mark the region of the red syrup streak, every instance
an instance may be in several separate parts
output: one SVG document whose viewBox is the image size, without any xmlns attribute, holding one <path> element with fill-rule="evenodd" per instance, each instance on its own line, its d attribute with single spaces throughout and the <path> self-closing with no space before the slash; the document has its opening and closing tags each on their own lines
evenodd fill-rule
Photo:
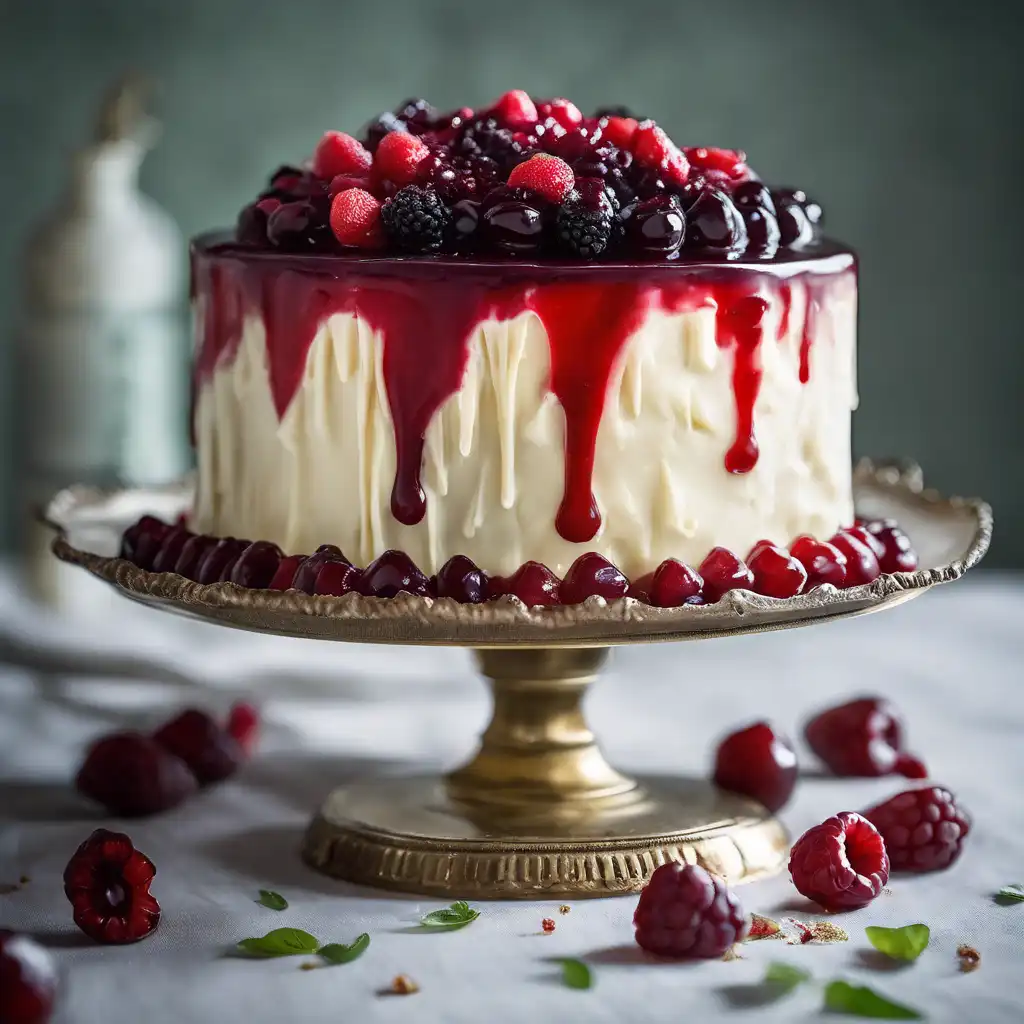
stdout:
<svg viewBox="0 0 1024 1024">
<path fill-rule="evenodd" d="M 753 419 L 761 377 L 762 320 L 772 303 L 781 303 L 781 321 L 788 322 L 791 267 L 783 274 L 772 266 L 572 266 L 418 260 L 364 260 L 341 257 L 305 257 L 251 252 L 229 245 L 204 248 L 200 242 L 193 249 L 195 290 L 203 312 L 193 391 L 238 350 L 245 312 L 254 311 L 264 319 L 271 394 L 279 417 L 284 415 L 302 381 L 309 348 L 322 321 L 335 313 L 355 313 L 380 334 L 383 341 L 383 371 L 395 438 L 396 472 L 391 501 L 392 515 L 406 526 L 422 521 L 427 506 L 420 478 L 426 430 L 435 414 L 460 387 L 468 358 L 468 339 L 484 319 L 508 320 L 532 310 L 544 325 L 550 348 L 550 389 L 563 408 L 565 419 L 565 488 L 555 524 L 561 537 L 582 544 L 597 535 L 602 522 L 591 487 L 596 441 L 609 383 L 624 346 L 653 308 L 677 313 L 709 305 L 717 307 L 718 344 L 733 349 L 737 431 L 724 460 L 729 473 L 749 473 L 759 458 Z M 827 282 L 853 265 L 849 256 L 825 268 L 800 273 L 801 280 Z M 802 351 L 814 332 L 805 326 Z"/>
</svg>

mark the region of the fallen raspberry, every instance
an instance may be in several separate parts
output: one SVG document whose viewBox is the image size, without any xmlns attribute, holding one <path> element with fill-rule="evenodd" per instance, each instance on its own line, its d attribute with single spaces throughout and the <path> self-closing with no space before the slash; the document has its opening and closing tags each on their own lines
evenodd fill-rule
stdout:
<svg viewBox="0 0 1024 1024">
<path fill-rule="evenodd" d="M 728 735 L 718 747 L 713 777 L 716 786 L 751 797 L 773 812 L 784 806 L 792 794 L 797 778 L 797 759 L 790 741 L 775 731 L 767 722 L 760 722 Z"/>
<path fill-rule="evenodd" d="M 160 917 L 160 905 L 148 891 L 156 870 L 150 859 L 135 849 L 128 835 L 98 828 L 77 850 L 67 865 L 63 876 L 65 893 L 74 908 L 74 921 L 83 932 L 98 942 L 116 944 L 135 942 L 147 936 L 157 927 Z"/>
<path fill-rule="evenodd" d="M 243 759 L 242 752 L 236 740 L 209 715 L 199 709 L 187 709 L 160 728 L 153 734 L 153 739 L 171 753 L 185 762 L 202 785 L 221 781 L 234 773 Z"/>
<path fill-rule="evenodd" d="M 381 248 L 385 244 L 385 240 L 381 218 L 381 203 L 367 191 L 361 188 L 352 188 L 338 193 L 332 201 L 330 213 L 330 225 L 333 233 L 341 244 L 364 248 Z"/>
<path fill-rule="evenodd" d="M 536 154 L 514 168 L 507 179 L 510 187 L 531 190 L 553 203 L 561 203 L 573 189 L 575 180 L 571 167 L 564 161 L 557 157 L 546 154 Z"/>
<path fill-rule="evenodd" d="M 91 746 L 76 776 L 75 785 L 79 792 L 100 804 L 111 813 L 119 817 L 142 817 L 168 810 L 180 804 L 197 791 L 197 780 L 185 762 L 149 737 L 139 733 L 121 732 L 102 737 Z"/>
<path fill-rule="evenodd" d="M 544 933 L 551 933 L 555 931 L 556 925 L 554 920 L 550 918 L 546 918 L 542 920 L 542 929 Z"/>
<path fill-rule="evenodd" d="M 969 814 L 958 806 L 952 793 L 943 787 L 926 787 L 904 791 L 864 812 L 864 816 L 876 827 L 883 838 L 893 870 L 924 872 L 943 869 L 951 865 L 960 855 L 964 840 L 970 832 L 971 822 Z"/>
<path fill-rule="evenodd" d="M 532 99 L 524 90 L 512 90 L 502 95 L 494 105 L 493 111 L 497 119 L 505 125 L 511 127 L 517 127 L 535 124 L 538 119 L 538 111 Z"/>
<path fill-rule="evenodd" d="M 50 1019 L 58 986 L 58 977 L 55 965 L 48 951 L 28 936 L 0 928 L 0 1020 L 6 1024 L 46 1024 Z"/>
<path fill-rule="evenodd" d="M 416 181 L 420 164 L 429 156 L 430 152 L 426 144 L 419 138 L 409 133 L 400 131 L 393 131 L 385 135 L 377 148 L 374 158 L 374 169 L 378 176 L 389 180 L 400 185 L 410 184 Z"/>
<path fill-rule="evenodd" d="M 368 171 L 373 161 L 373 157 L 358 140 L 345 133 L 337 131 L 327 131 L 315 149 L 312 165 L 313 173 L 321 178 L 329 179 L 341 174 L 358 174 Z"/>
<path fill-rule="evenodd" d="M 627 117 L 609 116 L 602 129 L 602 139 L 607 141 L 621 149 L 631 149 L 632 140 L 639 124 L 635 119 Z"/>
<path fill-rule="evenodd" d="M 642 164 L 658 171 L 672 182 L 679 185 L 685 184 L 689 175 L 689 163 L 683 152 L 679 150 L 663 130 L 652 121 L 648 120 L 640 123 L 632 137 L 632 151 L 637 161 Z"/>
<path fill-rule="evenodd" d="M 921 762 L 904 754 L 902 721 L 896 708 L 883 698 L 861 698 L 842 705 L 828 709 L 811 720 L 805 727 L 805 738 L 816 755 L 837 775 L 872 777 L 907 771 L 915 778 L 923 768 Z"/>
<path fill-rule="evenodd" d="M 641 895 L 634 917 L 637 944 L 655 955 L 677 958 L 718 958 L 746 935 L 749 923 L 736 897 L 725 883 L 698 866 L 669 863 L 657 868 Z"/>
<path fill-rule="evenodd" d="M 259 734 L 260 719 L 258 710 L 251 704 L 244 702 L 237 702 L 230 708 L 225 727 L 227 732 L 235 741 L 246 756 L 250 756 L 254 753 Z"/>
<path fill-rule="evenodd" d="M 871 822 L 855 812 L 843 812 L 806 831 L 792 848 L 789 869 L 795 886 L 799 892 L 829 911 L 849 910 L 864 906 L 879 895 L 888 879 L 889 862 L 882 837 Z"/>
</svg>

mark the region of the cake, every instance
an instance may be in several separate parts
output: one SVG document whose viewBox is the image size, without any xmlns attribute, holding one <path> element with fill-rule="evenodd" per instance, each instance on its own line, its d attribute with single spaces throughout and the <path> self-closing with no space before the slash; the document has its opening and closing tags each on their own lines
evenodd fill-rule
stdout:
<svg viewBox="0 0 1024 1024">
<path fill-rule="evenodd" d="M 856 259 L 850 250 L 821 236 L 821 207 L 799 190 L 764 186 L 737 150 L 677 146 L 657 124 L 614 108 L 586 117 L 568 100 L 537 101 L 515 90 L 484 110 L 440 114 L 420 99 L 376 118 L 360 138 L 327 131 L 306 166 L 279 168 L 230 234 L 202 236 L 191 247 L 196 335 L 193 426 L 198 468 L 195 507 L 159 567 L 198 578 L 340 593 L 446 593 L 445 575 L 474 575 L 473 600 L 510 593 L 536 604 L 587 594 L 704 601 L 741 586 L 784 597 L 816 583 L 857 584 L 910 564 L 909 544 L 893 523 L 854 525 L 849 424 L 856 404 Z M 341 565 L 328 584 L 315 583 L 324 562 Z M 125 554 L 138 560 L 138 538 L 127 540 Z"/>
</svg>

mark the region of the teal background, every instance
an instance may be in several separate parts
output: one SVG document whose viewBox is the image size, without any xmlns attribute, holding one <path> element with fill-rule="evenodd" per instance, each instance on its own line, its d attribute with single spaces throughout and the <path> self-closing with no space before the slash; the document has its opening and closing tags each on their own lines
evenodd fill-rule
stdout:
<svg viewBox="0 0 1024 1024">
<path fill-rule="evenodd" d="M 324 128 L 354 128 L 408 96 L 423 95 L 439 106 L 482 105 L 509 87 L 524 87 L 536 95 L 567 95 L 584 108 L 620 102 L 659 120 L 682 143 L 740 146 L 769 183 L 800 185 L 824 204 L 829 232 L 852 244 L 861 256 L 860 409 L 855 422 L 856 453 L 912 455 L 940 489 L 982 494 L 996 506 L 997 532 L 988 565 L 1024 566 L 1024 416 L 1021 411 L 1024 345 L 1020 332 L 1024 65 L 1020 53 L 1024 3 L 895 0 L 683 3 L 616 0 L 347 3 L 325 0 L 31 0 L 0 0 L 0 325 L 0 402 L 4 453 L 17 444 L 10 351 L 19 289 L 19 253 L 34 224 L 59 196 L 69 155 L 88 136 L 98 99 L 111 80 L 129 66 L 149 72 L 160 82 L 164 138 L 144 168 L 143 184 L 189 234 L 230 221 L 276 165 L 308 155 Z M 0 537 L 12 538 L 12 458 L 6 458 L 0 488 Z"/>
</svg>

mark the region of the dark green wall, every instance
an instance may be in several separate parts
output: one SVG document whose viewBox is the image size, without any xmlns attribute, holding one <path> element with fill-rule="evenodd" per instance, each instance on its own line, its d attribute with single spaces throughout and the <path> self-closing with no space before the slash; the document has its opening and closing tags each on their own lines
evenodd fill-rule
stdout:
<svg viewBox="0 0 1024 1024">
<path fill-rule="evenodd" d="M 951 3 L 944 0 L 805 0 L 798 2 L 604 0 L 344 3 L 337 0 L 0 0 L 0 315 L 9 339 L 20 247 L 32 224 L 58 194 L 65 159 L 88 129 L 98 97 L 110 79 L 131 64 L 154 74 L 163 85 L 164 141 L 145 169 L 145 185 L 189 233 L 229 221 L 274 165 L 306 155 L 324 128 L 351 128 L 409 95 L 423 95 L 442 106 L 483 103 L 510 87 L 573 98 L 583 107 L 620 102 L 655 117 L 683 142 L 740 146 L 769 182 L 800 184 L 824 203 L 829 230 L 861 253 L 861 408 L 856 419 L 857 453 L 914 455 L 941 489 L 984 494 L 996 507 L 998 527 L 990 564 L 1024 566 L 1024 424 L 1019 395 L 1024 373 L 1024 335 L 1020 330 L 1022 198 L 1023 1 Z M 3 345 L 0 379 L 10 389 L 8 345 Z"/>
</svg>

